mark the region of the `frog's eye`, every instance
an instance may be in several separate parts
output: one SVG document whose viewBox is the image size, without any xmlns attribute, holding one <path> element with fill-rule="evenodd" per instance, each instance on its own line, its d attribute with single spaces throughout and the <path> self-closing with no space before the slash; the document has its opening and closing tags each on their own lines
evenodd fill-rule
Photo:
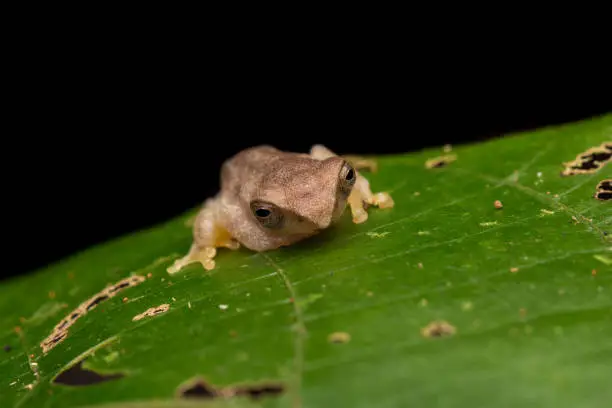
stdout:
<svg viewBox="0 0 612 408">
<path fill-rule="evenodd" d="M 277 207 L 272 204 L 258 201 L 251 202 L 251 210 L 254 216 L 258 221 L 261 225 L 267 228 L 278 228 L 282 225 L 283 217 L 282 211 Z"/>
<path fill-rule="evenodd" d="M 257 208 L 255 211 L 255 215 L 259 218 L 261 219 L 269 217 L 271 215 L 271 211 L 269 209 L 263 208 Z"/>
<path fill-rule="evenodd" d="M 346 194 L 350 193 L 355 183 L 356 179 L 356 170 L 348 163 L 346 161 L 341 170 L 339 175 L 340 189 Z"/>
</svg>

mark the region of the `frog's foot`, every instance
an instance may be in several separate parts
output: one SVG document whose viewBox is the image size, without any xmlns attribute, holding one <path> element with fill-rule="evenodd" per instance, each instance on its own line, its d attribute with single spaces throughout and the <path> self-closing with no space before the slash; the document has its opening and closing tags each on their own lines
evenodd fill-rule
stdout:
<svg viewBox="0 0 612 408">
<path fill-rule="evenodd" d="M 188 265 L 197 262 L 201 263 L 205 270 L 210 270 L 214 269 L 215 265 L 214 257 L 216 256 L 216 248 L 212 247 L 207 247 L 199 248 L 193 243 L 187 255 L 175 261 L 171 266 L 166 269 L 169 274 L 175 274 Z"/>
<path fill-rule="evenodd" d="M 391 208 L 394 206 L 394 202 L 391 196 L 385 192 L 381 192 L 373 193 L 370 188 L 368 180 L 357 172 L 357 179 L 348 199 L 348 203 L 351 209 L 352 217 L 354 223 L 364 223 L 368 218 L 367 207 L 373 205 L 383 209 Z"/>
<path fill-rule="evenodd" d="M 222 225 L 219 221 L 218 212 L 218 201 L 216 198 L 207 200 L 195 219 L 193 227 L 193 234 L 194 240 L 188 253 L 183 257 L 175 261 L 166 271 L 170 274 L 174 274 L 178 272 L 187 265 L 197 262 L 201 263 L 205 270 L 211 270 L 215 268 L 215 257 L 217 253 L 217 248 L 224 247 L 233 250 L 240 248 L 240 245 Z"/>
<path fill-rule="evenodd" d="M 357 177 L 356 182 L 348 199 L 348 203 L 351 209 L 352 217 L 354 223 L 362 223 L 367 220 L 368 214 L 366 210 L 368 206 L 373 205 L 384 209 L 394 207 L 394 201 L 388 193 L 384 192 L 373 193 L 370 188 L 368 180 L 359 173 L 359 169 L 369 168 L 372 171 L 377 171 L 377 165 L 376 161 L 356 156 L 342 156 L 356 169 Z M 322 145 L 319 144 L 311 146 L 310 155 L 316 159 L 323 160 L 337 155 L 329 149 Z"/>
</svg>

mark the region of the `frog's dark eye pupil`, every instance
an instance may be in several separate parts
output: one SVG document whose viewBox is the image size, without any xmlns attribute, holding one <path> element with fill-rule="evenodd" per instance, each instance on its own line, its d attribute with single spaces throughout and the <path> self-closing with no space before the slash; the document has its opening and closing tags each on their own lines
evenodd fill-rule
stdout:
<svg viewBox="0 0 612 408">
<path fill-rule="evenodd" d="M 283 219 L 284 221 L 283 211 L 279 207 L 275 205 L 270 203 L 265 203 L 257 200 L 250 203 L 250 206 L 253 216 L 262 227 L 273 229 L 279 229 L 283 227 Z"/>
<path fill-rule="evenodd" d="M 346 180 L 351 181 L 354 177 L 354 171 L 355 170 L 351 169 L 347 172 L 345 179 L 346 177 Z"/>
<path fill-rule="evenodd" d="M 267 209 L 261 208 L 259 210 L 258 208 L 255 212 L 257 216 L 263 218 L 268 217 L 271 213 L 271 211 Z"/>
</svg>

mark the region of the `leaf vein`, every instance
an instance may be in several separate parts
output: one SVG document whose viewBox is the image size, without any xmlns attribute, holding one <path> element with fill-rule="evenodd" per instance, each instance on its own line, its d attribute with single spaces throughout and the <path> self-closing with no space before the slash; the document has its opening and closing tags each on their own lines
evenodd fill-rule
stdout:
<svg viewBox="0 0 612 408">
<path fill-rule="evenodd" d="M 282 280 L 290 296 L 293 300 L 293 308 L 296 320 L 296 325 L 294 345 L 294 360 L 296 379 L 296 387 L 293 393 L 294 397 L 293 403 L 294 407 L 302 407 L 301 393 L 304 359 L 304 340 L 307 333 L 305 322 L 302 309 L 297 299 L 297 294 L 293 285 L 289 278 L 282 268 L 279 267 L 269 255 L 261 254 L 269 265 L 275 269 L 278 275 Z"/>
</svg>

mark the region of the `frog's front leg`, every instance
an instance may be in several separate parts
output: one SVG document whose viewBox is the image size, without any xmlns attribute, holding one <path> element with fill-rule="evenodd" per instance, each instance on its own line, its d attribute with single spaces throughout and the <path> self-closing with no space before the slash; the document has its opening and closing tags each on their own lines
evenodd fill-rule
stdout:
<svg viewBox="0 0 612 408">
<path fill-rule="evenodd" d="M 385 192 L 372 193 L 368 180 L 357 172 L 357 178 L 351 193 L 348 198 L 348 202 L 350 206 L 354 223 L 362 223 L 366 221 L 368 217 L 368 214 L 366 210 L 368 205 L 373 205 L 383 209 L 394 207 L 394 202 L 391 196 Z"/>
<path fill-rule="evenodd" d="M 357 165 L 353 164 L 356 170 L 357 175 L 356 180 L 351 193 L 348 198 L 348 203 L 351 209 L 352 217 L 354 223 L 362 223 L 367 220 L 368 214 L 366 210 L 368 205 L 374 205 L 380 208 L 392 208 L 394 205 L 394 201 L 388 193 L 384 192 L 373 193 L 367 179 L 361 175 L 358 169 L 359 160 L 357 160 Z M 323 160 L 337 155 L 321 144 L 312 146 L 310 153 L 312 157 L 318 160 Z M 371 160 L 362 160 L 361 161 L 362 166 L 376 169 L 376 163 Z M 351 156 L 353 159 L 355 162 L 355 157 Z"/>
<path fill-rule="evenodd" d="M 221 224 L 222 210 L 219 198 L 215 197 L 207 200 L 195 219 L 193 226 L 193 242 L 187 254 L 174 262 L 174 264 L 167 269 L 168 273 L 173 274 L 178 272 L 186 266 L 192 263 L 199 262 L 207 270 L 211 270 L 215 268 L 215 263 L 214 259 L 217 252 L 217 248 L 222 247 L 233 249 L 239 249 L 240 245 Z"/>
</svg>

